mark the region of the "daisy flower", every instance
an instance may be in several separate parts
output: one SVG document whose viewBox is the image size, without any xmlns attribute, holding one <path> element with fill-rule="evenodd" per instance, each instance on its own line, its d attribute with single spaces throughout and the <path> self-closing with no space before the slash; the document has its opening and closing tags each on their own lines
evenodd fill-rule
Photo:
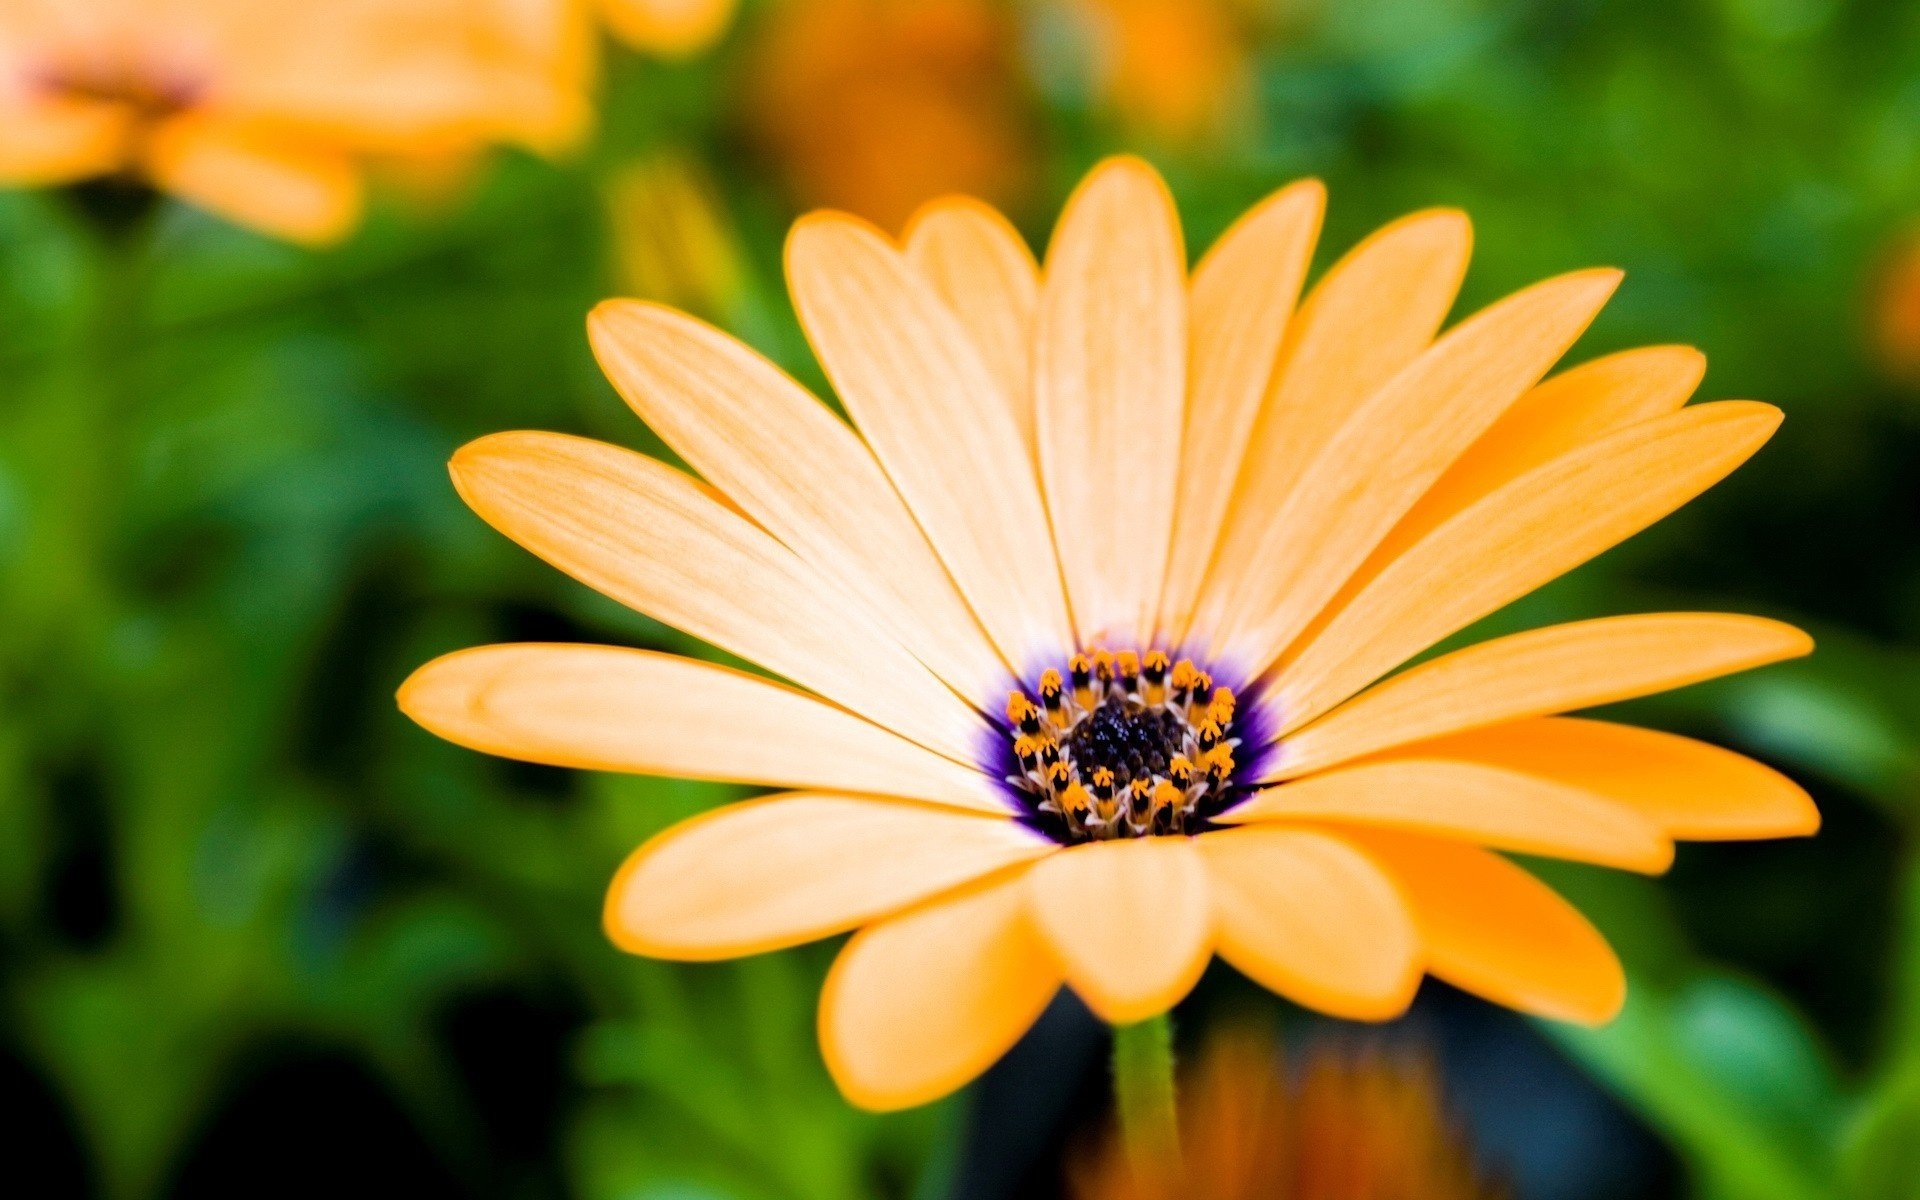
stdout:
<svg viewBox="0 0 1920 1200">
<path fill-rule="evenodd" d="M 107 176 L 141 181 L 239 223 L 288 240 L 319 243 L 345 236 L 357 221 L 366 168 L 382 160 L 439 159 L 501 140 L 552 150 L 585 127 L 592 42 L 565 0 L 315 0 L 290 6 L 247 0 L 0 0 L 0 183 L 41 187 Z"/>
<path fill-rule="evenodd" d="M 1704 366 L 1689 348 L 1632 349 L 1544 378 L 1614 291 L 1618 272 L 1586 269 L 1529 287 L 1439 332 L 1468 262 L 1469 223 L 1458 211 L 1420 211 L 1365 238 L 1299 299 L 1324 207 L 1318 182 L 1289 185 L 1249 212 L 1188 272 L 1173 200 L 1151 167 L 1124 157 L 1096 168 L 1067 203 L 1041 269 L 1004 219 L 967 199 L 930 204 L 897 244 L 861 220 L 829 212 L 798 221 L 786 250 L 790 286 L 806 331 L 852 423 L 728 335 L 653 304 L 608 302 L 588 322 L 599 360 L 627 402 L 701 478 L 623 448 L 548 432 L 501 433 L 463 447 L 450 464 L 457 490 L 493 526 L 581 582 L 787 681 L 650 651 L 583 645 L 494 645 L 445 656 L 403 685 L 400 706 L 427 729 L 470 748 L 536 762 L 789 788 L 680 823 L 636 849 L 611 883 L 604 925 L 619 947 L 648 956 L 699 961 L 759 953 L 853 930 L 823 989 L 818 1029 L 828 1067 L 848 1098 L 872 1109 L 916 1105 L 958 1088 L 999 1057 L 1065 984 L 1109 1023 L 1143 1022 L 1179 1002 L 1215 954 L 1280 995 L 1335 1016 L 1380 1021 L 1404 1010 L 1424 972 L 1530 1014 L 1599 1023 L 1622 1004 L 1622 968 L 1591 925 L 1500 850 L 1661 872 L 1675 841 L 1808 834 L 1818 817 L 1802 790 L 1766 767 L 1697 741 L 1563 714 L 1807 653 L 1808 638 L 1774 620 L 1668 612 L 1584 621 L 1498 638 L 1389 673 L 1430 646 L 1650 524 L 1724 476 L 1768 439 L 1781 414 L 1745 400 L 1683 407 Z"/>
</svg>

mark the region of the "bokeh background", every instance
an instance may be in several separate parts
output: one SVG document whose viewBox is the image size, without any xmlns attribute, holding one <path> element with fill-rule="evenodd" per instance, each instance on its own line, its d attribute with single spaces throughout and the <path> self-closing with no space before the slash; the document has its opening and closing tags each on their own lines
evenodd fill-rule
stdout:
<svg viewBox="0 0 1920 1200">
<path fill-rule="evenodd" d="M 486 640 L 564 638 L 700 650 L 521 554 L 461 508 L 443 470 L 454 446 L 499 428 L 557 428 L 665 453 L 598 375 L 582 332 L 587 308 L 613 293 L 661 298 L 731 328 L 825 395 L 783 293 L 779 245 L 796 212 L 832 204 L 896 229 L 918 201 L 962 189 L 1004 205 L 1037 247 L 1071 183 L 1102 154 L 1137 150 L 1166 172 L 1198 248 L 1243 208 L 1287 180 L 1317 174 L 1332 191 L 1321 263 L 1398 213 L 1440 203 L 1471 211 L 1478 247 L 1459 313 L 1555 271 L 1613 263 L 1628 281 L 1572 357 L 1674 340 L 1709 352 L 1705 394 L 1776 402 L 1788 423 L 1752 465 L 1664 524 L 1484 624 L 1477 634 L 1620 611 L 1681 607 L 1766 612 L 1804 625 L 1821 643 L 1812 660 L 1628 706 L 1632 720 L 1716 740 L 1780 766 L 1815 792 L 1828 823 L 1812 841 L 1688 846 L 1663 880 L 1554 866 L 1549 873 L 1617 942 L 1633 981 L 1627 1013 L 1597 1032 L 1534 1024 L 1429 983 L 1408 1019 L 1371 1032 L 1304 1019 L 1217 967 L 1179 1016 L 1184 1036 L 1248 1011 L 1283 1025 L 1292 1046 L 1381 1039 L 1437 1060 L 1463 1139 L 1519 1200 L 1911 1200 L 1920 1182 L 1920 94 L 1920 6 L 1828 0 L 748 0 L 710 46 L 667 56 L 606 44 L 592 132 L 568 154 L 512 152 L 381 180 L 362 228 L 330 249 L 296 248 L 173 202 L 129 223 L 98 186 L 0 191 L 0 1091 L 11 1190 L 125 1200 L 246 1194 L 732 1200 L 1047 1196 L 1106 1101 L 1100 1030 L 1069 1001 L 969 1094 L 884 1119 L 849 1109 L 823 1073 L 811 1028 L 828 946 L 700 967 L 628 959 L 601 939 L 597 908 L 615 863 L 645 835 L 738 789 L 516 766 L 439 743 L 396 713 L 394 687 L 430 655 Z"/>
</svg>

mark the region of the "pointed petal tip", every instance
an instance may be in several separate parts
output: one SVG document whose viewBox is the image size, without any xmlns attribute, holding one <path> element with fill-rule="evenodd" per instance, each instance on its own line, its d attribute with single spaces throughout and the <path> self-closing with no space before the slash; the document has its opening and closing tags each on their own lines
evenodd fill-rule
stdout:
<svg viewBox="0 0 1920 1200">
<path fill-rule="evenodd" d="M 466 651 L 456 651 L 435 658 L 415 668 L 397 688 L 395 694 L 396 705 L 405 716 L 430 733 L 439 734 L 437 714 L 445 709 L 449 696 L 445 685 L 447 672 L 445 665 Z"/>
</svg>

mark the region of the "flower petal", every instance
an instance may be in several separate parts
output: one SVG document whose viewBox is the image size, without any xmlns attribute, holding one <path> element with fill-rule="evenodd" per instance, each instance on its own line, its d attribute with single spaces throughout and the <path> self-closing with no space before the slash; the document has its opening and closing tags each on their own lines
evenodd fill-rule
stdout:
<svg viewBox="0 0 1920 1200">
<path fill-rule="evenodd" d="M 133 138 L 134 114 L 128 105 L 108 101 L 46 96 L 24 101 L 11 95 L 0 107 L 0 179 L 12 186 L 52 186 L 111 172 L 125 165 Z"/>
<path fill-rule="evenodd" d="M 802 692 L 740 671 L 667 654 L 606 646 L 521 644 L 478 647 L 443 656 L 418 669 L 399 690 L 399 706 L 416 722 L 443 738 L 482 752 L 557 766 L 777 786 L 878 793 L 1005 815 L 1006 805 L 986 776 Z"/>
<path fill-rule="evenodd" d="M 1508 406 L 1537 381 L 1588 325 L 1619 281 L 1617 270 L 1591 270 L 1560 276 L 1505 299 L 1460 324 L 1354 411 L 1305 470 L 1253 549 L 1255 567 L 1237 597 L 1223 597 L 1224 617 L 1212 630 L 1215 653 L 1253 673 L 1266 669 L 1292 642 L 1420 496 Z"/>
<path fill-rule="evenodd" d="M 1023 239 L 1002 214 L 988 205 L 968 197 L 949 197 L 924 205 L 909 222 L 903 239 L 907 257 L 950 307 L 972 339 L 982 361 L 1000 384 L 1000 392 L 1031 455 L 1033 443 L 1032 381 L 1033 327 L 1040 286 L 1039 267 Z"/>
<path fill-rule="evenodd" d="M 556 434 L 516 433 L 485 437 L 459 450 L 451 465 L 455 485 L 471 507 L 496 528 L 548 562 L 615 600 L 740 656 L 958 761 L 972 762 L 984 726 L 977 714 L 875 624 L 859 601 L 831 587 L 771 536 L 723 504 L 697 482 L 653 459 L 606 444 Z"/>
<path fill-rule="evenodd" d="M 1231 823 L 1285 820 L 1384 825 L 1532 854 L 1590 862 L 1648 873 L 1661 873 L 1672 863 L 1672 841 L 1647 816 L 1594 794 L 1521 773 L 1466 762 L 1419 758 L 1396 757 L 1332 770 L 1261 791 L 1220 818 Z"/>
<path fill-rule="evenodd" d="M 1671 613 L 1621 616 L 1557 625 L 1483 642 L 1417 665 L 1379 684 L 1280 744 L 1269 779 L 1289 778 L 1387 748 L 1476 727 L 1616 702 L 1670 689 L 1809 653 L 1813 645 L 1803 632 L 1779 622 L 1746 615 Z"/>
<path fill-rule="evenodd" d="M 1171 553 L 1158 612 L 1161 632 L 1170 637 L 1184 630 L 1225 517 L 1253 425 L 1272 378 L 1279 349 L 1313 253 L 1325 205 L 1325 187 L 1316 180 L 1302 180 L 1275 193 L 1231 226 L 1194 269 L 1190 300 L 1190 382 Z"/>
<path fill-rule="evenodd" d="M 666 56 L 681 56 L 694 53 L 712 44 L 725 29 L 733 14 L 736 0 L 600 0 L 598 5 L 611 32 L 627 45 Z"/>
<path fill-rule="evenodd" d="M 846 944 L 827 978 L 820 1001 L 819 1034 L 828 1069 L 848 1100 L 870 1110 L 897 1110 L 933 1101 L 967 1084 L 1011 1048 L 1051 1000 L 1062 982 L 1061 971 L 1027 916 L 1023 871 L 1017 868 L 861 930 Z"/>
<path fill-rule="evenodd" d="M 798 221 L 787 244 L 787 265 L 793 296 L 807 334 L 841 398 L 988 632 L 1017 670 L 1069 643 L 1071 630 L 1044 509 L 1024 439 L 967 334 L 946 304 L 879 232 L 849 216 L 828 213 Z"/>
<path fill-rule="evenodd" d="M 1704 404 L 1645 421 L 1555 459 L 1495 490 L 1434 530 L 1388 565 L 1316 634 L 1294 660 L 1279 669 L 1271 696 L 1291 727 L 1306 722 L 1407 658 L 1640 531 L 1725 477 L 1764 443 L 1781 421 L 1778 409 L 1750 402 Z"/>
<path fill-rule="evenodd" d="M 1682 406 L 1698 385 L 1705 371 L 1706 357 L 1688 346 L 1655 346 L 1624 351 L 1593 360 L 1545 380 L 1515 402 L 1434 484 L 1374 551 L 1328 609 L 1335 610 L 1400 555 L 1459 512 L 1507 484 L 1556 459 L 1636 423 L 1662 416 Z"/>
<path fill-rule="evenodd" d="M 1166 1011 L 1184 997 L 1204 971 L 1212 946 L 1213 914 L 1205 869 L 1189 838 L 1145 838 L 1091 843 L 1069 848 L 1036 865 L 1026 878 L 1035 924 L 1053 949 L 1071 986 L 1097 1015 L 1111 1024 L 1130 1023 Z"/>
<path fill-rule="evenodd" d="M 611 940 L 629 952 L 662 958 L 708 960 L 748 955 L 811 941 L 853 928 L 1002 869 L 1049 854 L 1058 847 L 1012 820 L 962 813 L 930 806 L 832 794 L 793 793 L 735 804 L 684 821 L 648 841 L 627 859 L 612 882 L 603 919 Z"/>
<path fill-rule="evenodd" d="M 1069 200 L 1048 250 L 1038 325 L 1035 373 L 1037 442 L 1042 476 L 1076 628 L 1083 642 L 1142 639 L 1151 634 L 1170 546 L 1187 382 L 1187 300 L 1183 242 L 1172 198 L 1155 170 L 1136 158 L 1113 158 L 1094 169 Z"/>
<path fill-rule="evenodd" d="M 1541 777 L 1598 794 L 1637 811 L 1677 839 L 1728 840 L 1811 835 L 1819 828 L 1820 814 L 1805 790 L 1779 772 L 1731 751 L 1702 742 L 1657 731 L 1585 719 L 1548 717 L 1515 721 L 1433 739 L 1404 749 L 1409 756 L 1469 761 Z"/>
<path fill-rule="evenodd" d="M 981 696 L 1000 683 L 1007 671 L 874 455 L 845 423 L 777 367 L 717 329 L 663 307 L 634 301 L 611 301 L 598 306 L 589 320 L 590 338 L 603 369 L 635 411 L 684 460 L 814 568 L 855 594 L 871 596 L 874 618 L 927 665 L 966 695 Z"/>
<path fill-rule="evenodd" d="M 1202 641 L 1222 616 L 1221 599 L 1238 593 L 1258 565 L 1252 555 L 1271 518 L 1352 411 L 1428 347 L 1454 299 L 1467 264 L 1472 231 L 1465 215 L 1455 210 L 1431 210 L 1407 216 L 1380 229 L 1352 249 L 1315 285 L 1288 326 L 1268 395 L 1254 423 L 1229 507 L 1189 627 Z"/>
<path fill-rule="evenodd" d="M 1654 346 L 1623 351 L 1589 361 L 1545 380 L 1520 398 L 1435 483 L 1376 552 L 1385 563 L 1455 514 L 1507 483 L 1559 457 L 1637 423 L 1665 415 L 1681 407 L 1697 387 L 1705 371 L 1706 357 L 1689 346 Z"/>
<path fill-rule="evenodd" d="M 1406 902 L 1379 866 L 1343 838 L 1320 831 L 1269 826 L 1202 834 L 1196 841 L 1213 883 L 1218 922 L 1216 938 L 1220 955 L 1256 982 L 1307 1007 L 1347 1019 L 1384 1020 L 1401 1014 L 1412 999 L 1421 974 L 1418 938 Z"/>
<path fill-rule="evenodd" d="M 146 146 L 146 168 L 159 187 L 234 222 L 287 240 L 316 245 L 341 240 L 359 219 L 362 201 L 361 172 L 345 155 L 316 144 L 303 144 L 291 136 L 271 136 L 259 130 L 217 118 L 181 117 L 160 124 Z"/>
<path fill-rule="evenodd" d="M 1600 933 L 1570 904 L 1523 869 L 1488 851 L 1446 840 L 1377 831 L 1354 831 L 1349 836 L 1388 869 L 1414 911 L 1429 971 L 1449 983 L 1503 1005 L 1540 1016 L 1586 1024 L 1602 1024 L 1620 1011 L 1627 985 L 1619 961 Z"/>
</svg>

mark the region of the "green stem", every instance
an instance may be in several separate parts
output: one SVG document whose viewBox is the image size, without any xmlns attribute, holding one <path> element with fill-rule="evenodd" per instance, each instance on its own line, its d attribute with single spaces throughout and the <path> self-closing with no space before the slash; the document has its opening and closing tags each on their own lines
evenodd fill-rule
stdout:
<svg viewBox="0 0 1920 1200">
<path fill-rule="evenodd" d="M 1116 1103 L 1122 1137 L 1136 1172 L 1162 1173 L 1177 1165 L 1180 1152 L 1176 1111 L 1171 1019 L 1163 1014 L 1142 1022 L 1114 1027 L 1112 1059 Z"/>
</svg>

